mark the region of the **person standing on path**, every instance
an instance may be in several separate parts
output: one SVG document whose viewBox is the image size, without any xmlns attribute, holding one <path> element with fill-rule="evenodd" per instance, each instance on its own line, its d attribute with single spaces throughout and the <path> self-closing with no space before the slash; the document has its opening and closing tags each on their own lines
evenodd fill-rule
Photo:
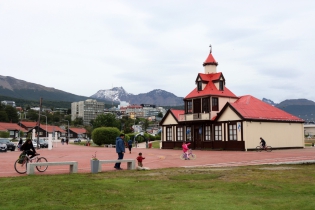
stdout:
<svg viewBox="0 0 315 210">
<path fill-rule="evenodd" d="M 124 140 L 125 135 L 124 134 L 120 134 L 120 136 L 116 138 L 116 152 L 118 155 L 118 160 L 123 159 L 125 151 L 125 147 Z M 114 168 L 118 170 L 122 170 L 121 166 L 120 168 L 121 163 L 119 162 L 117 162 L 114 167 Z"/>
<path fill-rule="evenodd" d="M 132 144 L 133 142 L 131 139 L 129 140 L 128 141 L 128 148 L 131 155 Z"/>
<path fill-rule="evenodd" d="M 18 148 L 21 152 L 21 147 L 23 143 L 23 141 L 21 137 L 18 143 Z"/>
<path fill-rule="evenodd" d="M 69 140 L 67 136 L 66 139 L 66 144 L 68 145 Z"/>
</svg>

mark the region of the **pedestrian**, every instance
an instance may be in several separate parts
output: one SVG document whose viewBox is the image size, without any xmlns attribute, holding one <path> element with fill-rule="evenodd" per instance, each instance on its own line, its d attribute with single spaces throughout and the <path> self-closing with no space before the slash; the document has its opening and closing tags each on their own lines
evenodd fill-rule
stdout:
<svg viewBox="0 0 315 210">
<path fill-rule="evenodd" d="M 142 156 L 142 153 L 139 153 L 139 156 L 137 157 L 138 165 L 139 167 L 143 167 L 142 161 L 144 161 L 142 160 L 146 158 Z"/>
<path fill-rule="evenodd" d="M 125 147 L 124 140 L 125 135 L 124 134 L 120 134 L 120 136 L 116 138 L 116 152 L 118 155 L 118 160 L 123 159 L 125 151 Z M 117 162 L 114 167 L 114 168 L 118 170 L 122 170 L 121 166 L 120 168 L 121 163 L 119 162 Z"/>
<path fill-rule="evenodd" d="M 128 141 L 128 146 L 130 154 L 131 154 L 132 145 L 133 141 L 131 139 L 129 140 Z"/>
<path fill-rule="evenodd" d="M 23 143 L 23 141 L 21 137 L 18 143 L 18 148 L 21 152 L 21 147 Z"/>
<path fill-rule="evenodd" d="M 61 141 L 62 145 L 64 145 L 64 138 L 62 138 Z"/>
<path fill-rule="evenodd" d="M 67 136 L 66 139 L 66 144 L 68 145 L 69 140 Z"/>
</svg>

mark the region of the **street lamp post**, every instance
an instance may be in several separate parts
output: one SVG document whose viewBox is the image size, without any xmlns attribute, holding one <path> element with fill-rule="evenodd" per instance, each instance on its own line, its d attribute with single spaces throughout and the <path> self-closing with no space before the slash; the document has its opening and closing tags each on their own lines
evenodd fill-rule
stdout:
<svg viewBox="0 0 315 210">
<path fill-rule="evenodd" d="M 68 133 L 67 134 L 68 140 L 70 140 L 69 137 L 69 121 L 67 120 L 61 120 L 63 121 L 67 121 L 68 123 Z"/>
<path fill-rule="evenodd" d="M 40 115 L 43 116 L 46 118 L 46 141 L 48 139 L 47 136 L 48 138 L 47 133 L 47 116 L 45 115 Z"/>
</svg>

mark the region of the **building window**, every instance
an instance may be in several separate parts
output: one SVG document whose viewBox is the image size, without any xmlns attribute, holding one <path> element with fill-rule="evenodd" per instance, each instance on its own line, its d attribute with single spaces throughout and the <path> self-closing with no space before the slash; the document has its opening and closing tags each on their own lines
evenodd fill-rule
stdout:
<svg viewBox="0 0 315 210">
<path fill-rule="evenodd" d="M 191 141 L 191 127 L 186 127 L 186 141 Z"/>
<path fill-rule="evenodd" d="M 183 141 L 184 140 L 183 135 L 183 127 L 178 127 L 177 130 L 177 141 Z"/>
<path fill-rule="evenodd" d="M 205 126 L 205 139 L 206 141 L 210 141 L 211 139 L 211 126 Z"/>
<path fill-rule="evenodd" d="M 197 89 L 198 91 L 202 91 L 202 83 L 203 82 L 199 81 L 197 83 Z"/>
<path fill-rule="evenodd" d="M 215 140 L 218 141 L 222 141 L 222 126 L 220 125 L 215 125 Z"/>
<path fill-rule="evenodd" d="M 209 98 L 203 98 L 202 101 L 202 112 L 207 113 L 209 113 Z"/>
<path fill-rule="evenodd" d="M 172 141 L 172 128 L 171 127 L 167 127 L 166 130 L 166 141 Z"/>
<path fill-rule="evenodd" d="M 192 113 L 192 101 L 190 100 L 191 101 L 187 101 L 187 108 L 186 113 Z"/>
<path fill-rule="evenodd" d="M 223 81 L 219 81 L 219 90 L 221 91 L 225 90 L 224 89 L 223 83 L 224 85 Z"/>
<path fill-rule="evenodd" d="M 218 98 L 214 97 L 212 99 L 212 111 L 219 111 Z"/>
<path fill-rule="evenodd" d="M 237 140 L 237 127 L 236 123 L 234 124 L 229 124 L 229 140 Z"/>
</svg>

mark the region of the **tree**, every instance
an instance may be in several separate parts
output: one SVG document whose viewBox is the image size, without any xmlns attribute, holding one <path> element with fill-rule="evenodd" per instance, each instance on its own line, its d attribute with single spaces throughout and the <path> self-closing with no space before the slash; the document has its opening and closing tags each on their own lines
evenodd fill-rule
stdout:
<svg viewBox="0 0 315 210">
<path fill-rule="evenodd" d="M 93 126 L 94 128 L 103 127 L 115 127 L 119 129 L 120 127 L 120 122 L 116 119 L 115 115 L 114 115 L 110 113 L 103 115 L 105 114 L 98 115 L 94 121 L 93 122 Z"/>
<path fill-rule="evenodd" d="M 115 144 L 116 136 L 117 138 L 120 134 L 120 132 L 118 128 L 114 127 L 100 127 L 95 129 L 94 129 L 92 133 L 92 138 L 94 143 L 100 146 L 100 145 L 105 144 Z"/>
<path fill-rule="evenodd" d="M 134 124 L 134 120 L 130 118 L 127 116 L 123 116 L 121 120 L 120 119 L 122 127 L 121 130 L 123 130 L 123 131 L 126 135 L 126 133 L 130 133 L 133 132 L 132 125 Z"/>
<path fill-rule="evenodd" d="M 7 114 L 9 122 L 16 123 L 20 122 L 19 121 L 19 117 L 17 111 L 14 107 L 10 106 L 6 106 L 5 109 L 5 111 Z"/>
<path fill-rule="evenodd" d="M 7 113 L 3 110 L 1 111 L 0 112 L 0 122 L 8 122 L 9 121 L 8 118 Z"/>
<path fill-rule="evenodd" d="M 158 117 L 162 118 L 163 117 L 163 113 L 161 112 L 159 112 L 157 116 Z"/>
<path fill-rule="evenodd" d="M 74 126 L 83 125 L 83 118 L 79 117 L 80 118 L 76 118 L 73 122 Z"/>
<path fill-rule="evenodd" d="M 147 119 L 146 118 L 143 122 L 142 127 L 143 131 L 146 131 L 149 126 L 149 120 Z"/>
</svg>

